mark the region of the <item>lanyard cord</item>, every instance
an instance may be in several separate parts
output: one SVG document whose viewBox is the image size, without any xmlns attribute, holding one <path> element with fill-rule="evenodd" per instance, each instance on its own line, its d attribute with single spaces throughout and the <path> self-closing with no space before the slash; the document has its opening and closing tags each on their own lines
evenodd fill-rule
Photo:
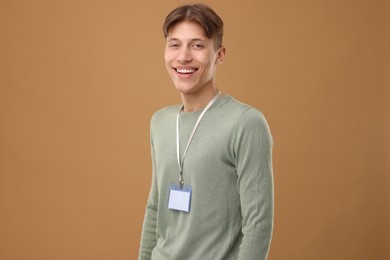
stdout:
<svg viewBox="0 0 390 260">
<path fill-rule="evenodd" d="M 180 160 L 180 147 L 179 126 L 179 119 L 180 113 L 183 108 L 183 105 L 180 109 L 177 115 L 176 126 L 176 137 L 177 155 L 177 159 L 180 171 L 179 176 L 179 185 L 181 189 L 184 185 L 184 182 L 182 170 L 183 165 L 186 154 L 191 143 L 195 133 L 198 127 L 200 122 L 204 115 L 208 110 L 214 103 L 222 92 L 218 92 L 214 97 L 207 105 L 203 110 L 199 116 L 195 124 L 184 151 L 182 160 Z"/>
</svg>

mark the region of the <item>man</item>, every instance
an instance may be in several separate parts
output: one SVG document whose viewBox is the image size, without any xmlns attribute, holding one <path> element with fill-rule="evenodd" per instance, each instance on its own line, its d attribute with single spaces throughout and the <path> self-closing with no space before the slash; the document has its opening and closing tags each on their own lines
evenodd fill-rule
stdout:
<svg viewBox="0 0 390 260">
<path fill-rule="evenodd" d="M 234 260 L 263 260 L 267 258 L 271 238 L 273 222 L 273 207 L 272 148 L 272 138 L 266 121 L 261 112 L 220 92 L 216 85 L 215 76 L 217 66 L 225 59 L 226 51 L 222 44 L 223 22 L 215 12 L 205 5 L 196 4 L 178 7 L 167 16 L 163 28 L 164 35 L 166 39 L 165 56 L 166 67 L 173 82 L 181 97 L 182 105 L 170 106 L 156 112 L 151 121 L 151 143 L 153 170 L 152 182 L 146 210 L 139 256 L 139 260 Z"/>
</svg>

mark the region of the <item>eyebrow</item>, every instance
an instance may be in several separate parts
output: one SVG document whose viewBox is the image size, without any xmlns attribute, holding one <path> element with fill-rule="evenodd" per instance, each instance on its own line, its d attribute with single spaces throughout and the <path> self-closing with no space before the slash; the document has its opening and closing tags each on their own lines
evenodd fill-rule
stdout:
<svg viewBox="0 0 390 260">
<path fill-rule="evenodd" d="M 205 39 L 197 38 L 192 38 L 194 39 L 190 39 L 189 42 L 201 41 L 205 41 Z M 167 41 L 182 41 L 180 39 L 176 38 L 168 38 Z"/>
</svg>

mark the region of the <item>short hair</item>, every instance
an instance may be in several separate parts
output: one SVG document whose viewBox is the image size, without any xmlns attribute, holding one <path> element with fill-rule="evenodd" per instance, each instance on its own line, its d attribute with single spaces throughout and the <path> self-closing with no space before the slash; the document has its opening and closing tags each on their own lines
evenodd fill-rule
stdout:
<svg viewBox="0 0 390 260">
<path fill-rule="evenodd" d="M 169 13 L 166 18 L 163 27 L 163 33 L 165 38 L 168 38 L 169 31 L 172 27 L 178 23 L 185 21 L 190 21 L 198 23 L 203 29 L 207 38 L 214 40 L 214 48 L 217 49 L 222 47 L 223 29 L 223 22 L 221 18 L 217 14 L 217 13 L 208 6 L 204 4 L 194 4 L 190 5 L 183 5 L 176 8 Z"/>
</svg>

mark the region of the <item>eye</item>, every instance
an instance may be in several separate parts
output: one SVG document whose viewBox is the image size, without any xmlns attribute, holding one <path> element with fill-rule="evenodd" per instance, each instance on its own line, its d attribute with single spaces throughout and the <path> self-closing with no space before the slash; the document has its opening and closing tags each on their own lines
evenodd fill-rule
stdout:
<svg viewBox="0 0 390 260">
<path fill-rule="evenodd" d="M 179 45 L 175 43 L 168 44 L 168 47 L 171 48 L 178 48 L 179 46 Z"/>
<path fill-rule="evenodd" d="M 194 49 L 201 49 L 205 46 L 204 45 L 199 43 L 195 43 L 193 46 Z"/>
</svg>

